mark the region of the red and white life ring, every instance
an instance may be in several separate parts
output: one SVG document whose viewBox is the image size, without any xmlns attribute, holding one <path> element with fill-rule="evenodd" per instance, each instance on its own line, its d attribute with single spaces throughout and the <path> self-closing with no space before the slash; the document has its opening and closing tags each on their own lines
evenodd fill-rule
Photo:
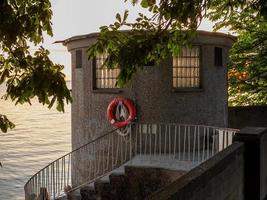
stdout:
<svg viewBox="0 0 267 200">
<path fill-rule="evenodd" d="M 110 123 L 115 126 L 119 128 L 121 128 L 125 127 L 130 124 L 134 119 L 135 121 L 136 115 L 136 109 L 134 105 L 133 101 L 129 100 L 131 99 L 126 99 L 122 97 L 117 97 L 113 101 L 112 100 L 108 106 L 107 111 L 107 117 Z M 122 121 L 121 121 L 118 119 L 116 119 L 116 115 L 115 114 L 117 106 L 121 103 L 127 108 L 128 112 L 128 118 Z"/>
</svg>

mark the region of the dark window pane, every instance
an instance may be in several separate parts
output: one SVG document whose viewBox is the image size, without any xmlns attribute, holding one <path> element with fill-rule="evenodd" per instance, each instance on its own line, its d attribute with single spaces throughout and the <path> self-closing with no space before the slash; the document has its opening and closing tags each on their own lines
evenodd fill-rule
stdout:
<svg viewBox="0 0 267 200">
<path fill-rule="evenodd" d="M 222 66 L 223 65 L 222 60 L 222 48 L 218 47 L 215 47 L 214 52 L 215 57 L 214 55 L 215 61 L 215 66 Z"/>
<path fill-rule="evenodd" d="M 82 68 L 82 50 L 77 50 L 76 53 L 76 68 Z"/>
</svg>

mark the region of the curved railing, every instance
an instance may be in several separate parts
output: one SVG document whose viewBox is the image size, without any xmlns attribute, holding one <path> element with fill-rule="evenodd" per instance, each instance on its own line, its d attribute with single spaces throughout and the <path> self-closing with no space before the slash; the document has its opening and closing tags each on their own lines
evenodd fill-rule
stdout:
<svg viewBox="0 0 267 200">
<path fill-rule="evenodd" d="M 51 163 L 46 166 L 31 177 L 27 182 L 24 187 L 25 195 L 25 200 L 34 200 L 47 195 L 52 199 L 56 199 L 57 197 L 64 196 L 73 186 L 71 174 L 75 165 L 74 161 L 82 153 L 86 151 L 93 147 L 94 149 L 98 146 L 99 142 L 115 134 L 117 129 L 115 129 L 93 140 L 70 152 L 57 159 Z M 96 176 L 100 173 L 97 168 L 97 171 L 91 171 Z"/>
<path fill-rule="evenodd" d="M 128 136 L 122 136 L 116 132 L 119 130 L 114 130 L 98 138 L 67 154 L 56 160 L 32 176 L 25 186 L 25 199 L 30 200 L 47 195 L 52 199 L 62 196 L 94 181 L 131 160 L 135 157 L 142 156 L 155 159 L 173 159 L 177 161 L 185 161 L 192 162 L 196 165 L 208 159 L 220 151 L 232 144 L 233 136 L 237 130 L 233 129 L 196 125 L 174 124 L 132 124 Z"/>
</svg>

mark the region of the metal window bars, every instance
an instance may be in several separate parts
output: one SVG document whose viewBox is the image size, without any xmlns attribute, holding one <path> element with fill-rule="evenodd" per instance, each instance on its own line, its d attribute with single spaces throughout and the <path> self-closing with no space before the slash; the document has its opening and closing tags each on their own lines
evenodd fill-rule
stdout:
<svg viewBox="0 0 267 200">
<path fill-rule="evenodd" d="M 119 88 L 116 86 L 117 78 L 118 76 L 120 71 L 119 68 L 109 69 L 105 66 L 102 65 L 104 64 L 106 57 L 107 59 L 107 54 L 103 54 L 95 57 L 94 67 L 95 73 L 95 85 L 96 89 L 113 88 Z"/>
<path fill-rule="evenodd" d="M 191 48 L 184 48 L 179 56 L 173 57 L 173 87 L 176 88 L 199 88 L 200 86 L 200 48 L 199 46 L 195 46 Z"/>
<path fill-rule="evenodd" d="M 41 193 L 45 190 L 51 199 L 55 199 L 68 193 L 76 190 L 87 184 L 91 183 L 102 177 L 136 157 L 144 156 L 150 159 L 172 159 L 176 161 L 184 161 L 191 162 L 197 165 L 203 162 L 213 156 L 217 153 L 231 145 L 233 137 L 237 130 L 235 129 L 222 128 L 198 125 L 177 124 L 173 123 L 165 124 L 137 124 L 131 124 L 131 133 L 126 137 L 120 136 L 116 130 L 111 131 L 54 161 L 31 177 L 24 187 L 26 200 L 32 200 L 40 197 Z"/>
</svg>

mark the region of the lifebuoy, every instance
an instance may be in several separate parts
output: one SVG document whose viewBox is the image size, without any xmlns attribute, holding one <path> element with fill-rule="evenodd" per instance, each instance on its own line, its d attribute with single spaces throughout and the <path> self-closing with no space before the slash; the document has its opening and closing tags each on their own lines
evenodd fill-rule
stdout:
<svg viewBox="0 0 267 200">
<path fill-rule="evenodd" d="M 108 106 L 107 111 L 107 117 L 110 123 L 115 126 L 119 128 L 122 128 L 128 125 L 135 119 L 136 115 L 136 109 L 134 105 L 133 101 L 129 100 L 131 99 L 126 99 L 122 97 L 118 97 L 113 100 L 112 100 Z M 128 112 L 128 118 L 122 121 L 121 121 L 118 119 L 116 119 L 115 112 L 115 110 L 119 104 L 120 103 L 121 103 L 127 108 Z"/>
</svg>

